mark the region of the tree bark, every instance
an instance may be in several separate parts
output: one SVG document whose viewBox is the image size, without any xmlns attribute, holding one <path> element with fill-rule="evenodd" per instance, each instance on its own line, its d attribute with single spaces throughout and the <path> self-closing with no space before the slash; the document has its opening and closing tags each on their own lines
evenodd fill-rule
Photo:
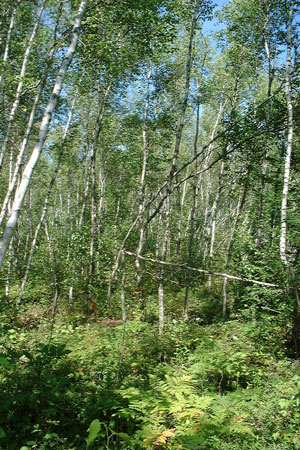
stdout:
<svg viewBox="0 0 300 450">
<path fill-rule="evenodd" d="M 288 132 L 287 144 L 287 148 L 285 160 L 284 174 L 282 198 L 281 209 L 281 222 L 280 245 L 280 256 L 284 265 L 288 266 L 288 262 L 286 250 L 287 244 L 287 210 L 288 196 L 290 177 L 290 171 L 293 137 L 293 106 L 291 96 L 291 73 L 290 75 L 291 67 L 291 35 L 293 16 L 293 1 L 290 1 L 289 6 L 289 17 L 287 35 L 287 49 L 286 72 L 286 99 L 288 115 L 288 124 L 287 128 Z"/>
<path fill-rule="evenodd" d="M 165 318 L 164 292 L 164 287 L 165 283 L 164 276 L 165 271 L 164 270 L 164 265 L 162 264 L 160 268 L 159 282 L 158 291 L 158 300 L 159 322 L 159 334 L 163 333 Z M 166 212 L 165 224 L 165 228 L 164 233 L 162 237 L 161 252 L 161 261 L 165 261 L 167 253 L 167 251 L 170 229 L 170 199 L 168 198 L 165 204 Z"/>
<path fill-rule="evenodd" d="M 82 20 L 86 6 L 88 0 L 82 0 L 75 21 L 71 37 L 71 42 L 59 69 L 53 91 L 43 115 L 40 127 L 39 135 L 31 156 L 25 168 L 20 185 L 16 191 L 11 214 L 6 224 L 6 227 L 3 235 L 0 240 L 0 269 L 2 267 L 7 249 L 14 233 L 21 207 L 33 173 L 43 148 L 44 143 L 47 135 L 52 115 L 56 107 L 58 99 L 60 96 L 63 82 L 69 66 L 72 60 L 77 44 Z"/>
<path fill-rule="evenodd" d="M 13 105 L 10 112 L 5 136 L 1 147 L 0 158 L 0 171 L 1 171 L 5 154 L 9 139 L 10 135 L 11 129 L 14 119 L 20 100 L 22 88 L 23 88 L 24 78 L 26 71 L 29 58 L 34 41 L 38 28 L 45 5 L 47 0 L 43 0 L 40 7 L 37 20 L 34 26 L 25 52 L 21 70 L 20 75 L 20 80 L 17 87 L 15 98 Z"/>
<path fill-rule="evenodd" d="M 266 180 L 268 172 L 269 145 L 270 129 L 271 108 L 272 86 L 274 78 L 274 69 L 269 44 L 265 34 L 265 29 L 263 34 L 264 40 L 264 46 L 268 61 L 268 92 L 267 113 L 266 120 L 265 143 L 263 165 L 262 164 L 261 183 L 260 197 L 259 210 L 259 221 L 256 242 L 257 246 L 261 246 L 262 242 L 263 234 L 263 222 L 265 214 L 265 201 L 267 184 Z M 266 29 L 268 23 L 269 17 L 266 17 L 266 23 L 265 27 Z"/>
<path fill-rule="evenodd" d="M 5 217 L 7 210 L 8 205 L 12 194 L 15 188 L 22 164 L 23 158 L 32 129 L 34 122 L 36 112 L 41 95 L 45 84 L 46 78 L 46 72 L 43 79 L 40 83 L 32 108 L 28 122 L 25 134 L 18 153 L 16 162 L 11 180 L 10 180 L 7 192 L 1 208 L 0 219 L 0 226 L 1 226 Z"/>
<path fill-rule="evenodd" d="M 45 221 L 44 224 L 45 232 L 48 244 L 49 253 L 52 260 L 54 273 L 54 280 L 55 292 L 52 305 L 52 318 L 54 317 L 57 309 L 58 299 L 60 294 L 60 290 L 59 277 L 57 263 L 54 249 L 52 248 L 52 244 L 51 239 L 49 235 L 47 221 Z"/>
<path fill-rule="evenodd" d="M 281 211 L 281 222 L 280 245 L 280 255 L 282 263 L 289 269 L 293 282 L 298 312 L 300 311 L 300 299 L 297 280 L 296 279 L 293 266 L 291 265 L 287 255 L 287 219 L 288 197 L 290 178 L 291 159 L 293 142 L 293 106 L 291 94 L 291 63 L 292 31 L 293 13 L 294 5 L 293 0 L 289 2 L 289 15 L 287 31 L 287 48 L 286 71 L 286 99 L 288 115 L 288 127 L 287 148 L 285 160 L 284 174 L 282 198 Z"/>
<path fill-rule="evenodd" d="M 218 183 L 216 195 L 214 201 L 211 212 L 211 219 L 212 223 L 211 228 L 211 239 L 209 253 L 209 271 L 210 273 L 208 281 L 208 290 L 210 291 L 212 287 L 212 276 L 214 257 L 215 229 L 216 231 L 216 221 L 217 209 L 220 198 L 222 186 L 222 179 L 224 171 L 224 167 L 225 163 L 223 158 L 221 163 L 221 167 L 218 180 Z"/>
<path fill-rule="evenodd" d="M 18 0 L 16 3 L 15 7 L 13 9 L 7 34 L 7 35 L 4 52 L 3 57 L 3 68 L 0 75 L 0 86 L 1 88 L 4 73 L 5 71 L 5 66 L 7 62 L 8 58 L 9 48 L 11 36 L 13 30 L 15 19 L 17 8 L 19 4 L 20 0 Z"/>
<path fill-rule="evenodd" d="M 199 188 L 198 180 L 195 178 L 193 181 L 193 199 L 191 211 L 190 222 L 189 226 L 190 228 L 189 233 L 188 252 L 186 264 L 190 265 L 192 254 L 193 245 L 195 229 L 195 222 L 196 210 L 198 202 L 198 198 Z M 199 88 L 200 88 L 198 79 L 196 80 L 197 86 L 197 93 L 196 116 L 196 125 L 194 143 L 194 157 L 197 153 L 197 151 L 199 132 L 200 110 L 200 93 Z M 190 278 L 189 273 L 187 270 L 185 273 L 185 288 L 184 311 L 184 319 L 188 321 L 189 294 L 190 284 Z M 198 167 L 198 160 L 195 160 L 195 170 L 197 173 Z"/>
<path fill-rule="evenodd" d="M 124 323 L 125 323 L 127 319 L 126 308 L 125 287 L 126 277 L 126 273 L 124 265 L 123 267 L 121 285 L 121 301 L 122 319 Z"/>
<path fill-rule="evenodd" d="M 106 102 L 111 88 L 112 82 L 110 82 L 105 90 L 103 98 L 99 100 L 96 123 L 93 140 L 91 155 L 91 209 L 90 238 L 89 261 L 89 270 L 88 274 L 90 279 L 93 275 L 94 271 L 94 255 L 95 233 L 95 225 L 97 213 L 96 202 L 96 157 L 97 145 L 102 125 L 105 109 Z M 88 286 L 88 292 L 90 303 L 92 300 L 92 292 Z M 89 280 L 87 285 L 90 286 Z"/>
<path fill-rule="evenodd" d="M 61 162 L 63 154 L 65 141 L 68 133 L 69 128 L 72 118 L 73 111 L 75 104 L 76 98 L 74 98 L 68 118 L 65 128 L 63 136 L 57 163 L 49 185 L 47 194 L 45 199 L 41 216 L 38 224 L 35 230 L 34 236 L 31 245 L 30 251 L 27 262 L 24 277 L 22 282 L 20 294 L 18 299 L 18 303 L 20 302 L 23 296 L 26 286 L 33 256 L 39 232 L 41 228 L 45 218 L 47 212 L 48 206 L 49 201 Z"/>
<path fill-rule="evenodd" d="M 143 144 L 143 160 L 141 176 L 140 182 L 139 203 L 139 214 L 140 218 L 139 229 L 139 240 L 136 252 L 138 256 L 142 253 L 145 231 L 145 227 L 143 223 L 142 215 L 144 210 L 145 200 L 145 179 L 146 175 L 148 154 L 147 133 L 147 125 L 149 105 L 149 101 L 150 81 L 152 73 L 152 62 L 150 61 L 147 75 L 146 84 L 146 98 L 144 107 L 143 124 L 142 136 Z M 139 293 L 140 297 L 142 297 L 142 274 L 139 257 L 136 257 L 135 264 L 137 276 L 137 286 Z"/>
<path fill-rule="evenodd" d="M 232 254 L 234 242 L 234 238 L 243 208 L 246 200 L 246 196 L 248 188 L 248 182 L 249 172 L 244 188 L 242 196 L 239 197 L 236 214 L 233 224 L 231 228 L 232 229 L 227 248 L 227 253 L 225 271 L 228 272 L 230 265 Z M 224 277 L 223 286 L 223 300 L 222 317 L 225 318 L 227 314 L 227 277 Z"/>
</svg>

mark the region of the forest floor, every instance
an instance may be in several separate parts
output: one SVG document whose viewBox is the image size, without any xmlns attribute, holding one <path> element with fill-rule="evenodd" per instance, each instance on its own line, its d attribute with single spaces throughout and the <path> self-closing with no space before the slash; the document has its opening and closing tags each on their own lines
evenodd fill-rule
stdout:
<svg viewBox="0 0 300 450">
<path fill-rule="evenodd" d="M 170 321 L 163 335 L 159 337 L 156 323 L 147 323 L 137 319 L 115 327 L 105 326 L 94 318 L 80 322 L 80 315 L 58 314 L 54 324 L 40 313 L 40 309 L 32 307 L 31 315 L 2 313 L 0 337 L 0 377 L 1 389 L 0 422 L 0 449 L 139 449 L 270 449 L 300 449 L 299 423 L 300 419 L 300 363 L 288 355 L 288 330 L 274 318 L 266 316 L 254 321 L 231 320 L 208 325 L 177 320 Z"/>
</svg>

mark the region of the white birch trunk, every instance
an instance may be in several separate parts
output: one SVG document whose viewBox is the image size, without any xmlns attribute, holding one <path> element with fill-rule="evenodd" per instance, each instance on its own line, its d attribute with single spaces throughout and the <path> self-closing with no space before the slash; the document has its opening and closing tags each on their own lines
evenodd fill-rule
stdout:
<svg viewBox="0 0 300 450">
<path fill-rule="evenodd" d="M 232 254 L 235 234 L 240 220 L 241 214 L 245 203 L 248 186 L 248 177 L 245 185 L 243 193 L 239 198 L 235 217 L 234 222 L 231 228 L 231 232 L 227 248 L 227 253 L 225 271 L 228 272 L 230 265 Z M 225 318 L 227 314 L 227 277 L 224 277 L 223 286 L 223 300 L 222 317 Z"/>
<path fill-rule="evenodd" d="M 263 231 L 263 224 L 265 213 L 265 203 L 266 191 L 267 185 L 266 180 L 268 172 L 269 145 L 269 128 L 271 113 L 271 104 L 272 86 L 274 78 L 273 64 L 270 51 L 269 45 L 267 40 L 264 35 L 264 42 L 265 50 L 268 60 L 268 92 L 267 113 L 266 120 L 265 143 L 265 150 L 263 163 L 262 167 L 261 180 L 260 203 L 259 208 L 259 224 L 257 234 L 256 243 L 259 247 L 262 243 Z"/>
<path fill-rule="evenodd" d="M 87 0 L 82 0 L 75 21 L 71 37 L 71 42 L 59 69 L 53 91 L 43 115 L 40 127 L 39 135 L 31 156 L 24 170 L 20 185 L 16 191 L 11 214 L 6 224 L 6 227 L 3 235 L 0 241 L 0 269 L 2 267 L 6 252 L 15 229 L 21 207 L 33 173 L 43 148 L 49 127 L 52 115 L 54 111 L 61 92 L 63 82 L 68 68 L 71 62 L 77 45 L 80 28 L 87 2 Z"/>
<path fill-rule="evenodd" d="M 148 153 L 147 136 L 147 124 L 149 105 L 149 99 L 150 81 L 152 73 L 152 63 L 150 60 L 149 67 L 147 76 L 146 91 L 146 97 L 144 109 L 143 124 L 142 138 L 143 142 L 143 160 L 141 176 L 140 185 L 140 195 L 139 211 L 140 219 L 139 236 L 139 240 L 136 252 L 137 256 L 135 263 L 137 278 L 138 291 L 141 297 L 142 281 L 142 276 L 139 256 L 140 256 L 143 246 L 145 230 L 142 219 L 145 201 L 145 180 L 146 174 Z"/>
<path fill-rule="evenodd" d="M 287 34 L 287 49 L 286 72 L 286 98 L 288 114 L 288 131 L 287 148 L 285 160 L 284 174 L 282 198 L 281 211 L 281 222 L 280 245 L 280 256 L 284 265 L 288 266 L 288 260 L 286 251 L 287 243 L 287 210 L 288 196 L 290 177 L 290 170 L 292 149 L 293 137 L 293 108 L 291 96 L 291 51 L 292 39 L 291 35 L 293 16 L 293 1 L 291 1 L 289 5 L 289 18 Z"/>
<path fill-rule="evenodd" d="M 123 267 L 122 277 L 121 286 L 121 301 L 122 319 L 124 323 L 125 323 L 127 319 L 126 308 L 125 288 L 126 276 L 125 267 Z"/>
<path fill-rule="evenodd" d="M 176 171 L 183 129 L 190 87 L 190 83 L 192 64 L 192 50 L 196 27 L 199 16 L 200 0 L 196 0 L 196 3 L 192 21 L 191 28 L 186 69 L 185 89 L 183 101 L 181 107 L 181 112 L 179 121 L 177 126 L 174 152 L 173 154 L 172 163 L 167 181 L 165 185 L 167 192 L 166 196 L 153 214 L 148 218 L 147 223 L 148 224 L 158 212 L 164 201 L 168 197 L 171 190 L 171 185 L 173 177 Z M 109 282 L 108 291 L 108 306 L 109 308 L 111 303 L 112 285 L 116 273 L 118 269 L 120 258 L 123 252 L 124 246 L 132 232 L 141 218 L 141 214 L 139 213 L 130 227 L 122 243 L 116 258 L 113 270 L 112 270 Z M 146 204 L 144 208 L 145 210 Z"/>
<path fill-rule="evenodd" d="M 190 265 L 191 260 L 195 229 L 195 222 L 196 210 L 198 202 L 199 184 L 197 179 L 193 179 L 193 201 L 191 210 L 190 214 L 189 229 L 190 236 L 189 234 L 188 253 L 186 265 Z M 199 132 L 200 108 L 200 101 L 199 82 L 196 78 L 197 92 L 197 98 L 196 121 L 196 125 L 194 143 L 194 157 L 197 153 L 198 140 Z M 188 321 L 189 294 L 190 284 L 190 279 L 189 272 L 185 270 L 185 288 L 184 311 L 184 319 Z M 186 181 L 184 184 L 182 206 L 184 201 L 186 189 Z M 198 169 L 198 161 L 196 158 L 195 163 L 195 173 Z"/>
<path fill-rule="evenodd" d="M 24 78 L 26 71 L 29 58 L 34 41 L 38 28 L 45 5 L 47 0 L 43 0 L 40 7 L 37 20 L 34 26 L 25 52 L 21 70 L 20 75 L 20 80 L 18 84 L 16 92 L 15 99 L 10 112 L 6 133 L 1 147 L 0 158 L 0 169 L 1 171 L 3 161 L 10 135 L 11 129 L 14 119 L 20 100 L 22 88 L 23 88 Z"/>
<path fill-rule="evenodd" d="M 9 250 L 8 267 L 6 280 L 5 287 L 5 296 L 8 297 L 9 297 L 10 287 L 11 271 L 12 267 L 12 261 L 11 263 L 12 255 L 12 247 L 13 241 L 12 239 L 9 246 Z"/>
<path fill-rule="evenodd" d="M 54 185 L 61 162 L 64 148 L 64 145 L 72 118 L 73 111 L 75 104 L 75 99 L 74 99 L 65 128 L 62 140 L 60 151 L 58 158 L 57 164 L 51 179 L 46 197 L 44 203 L 42 213 L 38 224 L 35 230 L 34 236 L 32 241 L 24 276 L 21 287 L 21 291 L 19 297 L 18 302 L 20 302 L 24 294 L 27 282 L 33 256 L 38 236 L 40 230 L 44 221 L 47 212 L 49 200 L 51 195 L 52 189 Z"/>
<path fill-rule="evenodd" d="M 217 208 L 220 198 L 221 191 L 222 185 L 222 179 L 224 171 L 224 164 L 225 166 L 224 160 L 222 160 L 218 183 L 216 196 L 212 207 L 211 214 L 212 225 L 211 228 L 211 238 L 209 254 L 209 271 L 208 290 L 211 290 L 212 284 L 212 276 L 214 257 L 214 250 L 215 236 L 216 222 Z"/>
<path fill-rule="evenodd" d="M 191 27 L 189 42 L 187 61 L 186 63 L 185 82 L 184 96 L 181 108 L 181 112 L 176 132 L 176 136 L 175 147 L 173 157 L 172 164 L 169 176 L 169 179 L 172 180 L 173 176 L 176 171 L 177 167 L 177 162 L 179 154 L 181 142 L 182 134 L 183 131 L 186 112 L 189 94 L 190 92 L 190 83 L 192 66 L 193 60 L 192 56 L 193 44 L 196 30 L 196 26 L 199 16 L 200 0 L 196 0 Z"/>
<path fill-rule="evenodd" d="M 85 183 L 84 193 L 82 206 L 80 216 L 78 223 L 78 227 L 80 228 L 82 226 L 84 217 L 85 211 L 88 195 L 89 188 L 90 182 L 91 167 L 91 163 L 89 160 L 88 164 L 87 173 Z"/>
<path fill-rule="evenodd" d="M 48 244 L 49 253 L 53 263 L 54 273 L 54 279 L 55 293 L 52 306 L 52 317 L 54 317 L 57 309 L 57 304 L 59 296 L 59 282 L 57 270 L 57 266 L 55 254 L 53 249 L 52 246 L 51 238 L 50 238 L 48 230 L 47 221 L 45 221 L 44 224 L 45 232 Z"/>
<path fill-rule="evenodd" d="M 7 208 L 12 194 L 15 188 L 22 163 L 25 150 L 26 150 L 27 145 L 32 129 L 34 122 L 35 114 L 44 85 L 45 84 L 41 82 L 33 104 L 29 119 L 24 137 L 19 150 L 13 174 L 9 184 L 7 192 L 1 208 L 0 219 L 0 226 L 1 226 L 6 215 Z"/>
<path fill-rule="evenodd" d="M 158 300 L 159 322 L 159 334 L 162 334 L 163 332 L 165 320 L 164 291 L 164 284 L 165 286 L 164 273 L 165 273 L 163 264 L 160 268 L 159 282 L 158 293 Z M 164 234 L 162 238 L 161 257 L 161 261 L 165 261 L 167 253 L 167 251 L 170 229 L 170 198 L 168 197 L 166 201 L 166 222 Z"/>
<path fill-rule="evenodd" d="M 106 102 L 109 94 L 112 83 L 110 82 L 106 90 L 105 91 L 103 99 L 99 102 L 97 114 L 96 126 L 93 140 L 91 158 L 91 213 L 90 236 L 89 263 L 89 277 L 92 277 L 94 270 L 94 255 L 95 233 L 95 225 L 97 213 L 96 202 L 96 155 L 97 145 L 102 125 L 105 109 Z M 92 301 L 92 294 L 93 293 L 89 292 L 90 301 Z"/>
<path fill-rule="evenodd" d="M 280 245 L 280 255 L 282 263 L 287 267 L 289 267 L 294 287 L 295 294 L 298 312 L 300 311 L 300 298 L 298 289 L 298 285 L 293 267 L 290 263 L 287 254 L 287 218 L 288 196 L 290 177 L 290 172 L 293 138 L 293 107 L 291 93 L 291 63 L 292 31 L 293 13 L 294 5 L 292 0 L 289 4 L 289 16 L 287 34 L 287 49 L 286 72 L 286 98 L 288 114 L 288 131 L 287 148 L 285 161 L 284 174 L 282 199 L 281 210 L 281 222 Z"/>
<path fill-rule="evenodd" d="M 7 34 L 6 42 L 3 57 L 3 67 L 2 71 L 0 75 L 0 86 L 1 88 L 4 73 L 5 71 L 5 65 L 8 59 L 9 48 L 11 36 L 13 30 L 15 19 L 17 9 L 19 2 L 19 0 L 16 2 L 16 6 L 14 8 L 12 13 L 8 31 Z"/>
</svg>

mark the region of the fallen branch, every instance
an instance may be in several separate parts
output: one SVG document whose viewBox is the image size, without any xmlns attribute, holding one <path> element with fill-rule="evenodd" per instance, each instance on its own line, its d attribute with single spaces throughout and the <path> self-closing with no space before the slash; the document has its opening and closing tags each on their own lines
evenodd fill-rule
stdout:
<svg viewBox="0 0 300 450">
<path fill-rule="evenodd" d="M 265 306 L 260 306 L 261 309 L 270 311 L 278 314 L 282 314 L 282 311 L 275 310 Z"/>
<path fill-rule="evenodd" d="M 145 261 L 147 261 L 167 266 L 181 268 L 186 270 L 190 270 L 195 272 L 202 273 L 209 275 L 218 276 L 234 280 L 247 282 L 259 285 L 270 287 L 278 288 L 280 285 L 259 281 L 250 279 L 243 277 L 234 276 L 229 274 L 223 273 L 214 272 L 202 269 L 199 269 L 182 264 L 178 264 L 169 262 L 162 261 L 155 259 L 147 257 L 139 256 L 131 252 L 123 250 L 123 253 Z"/>
</svg>

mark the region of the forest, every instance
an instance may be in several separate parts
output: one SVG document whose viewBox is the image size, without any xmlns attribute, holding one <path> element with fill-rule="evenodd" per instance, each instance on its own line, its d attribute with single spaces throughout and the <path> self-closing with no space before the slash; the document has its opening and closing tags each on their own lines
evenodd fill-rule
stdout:
<svg viewBox="0 0 300 450">
<path fill-rule="evenodd" d="M 0 450 L 188 449 L 193 450 L 300 450 L 300 113 L 299 0 L 41 0 L 2 0 L 0 8 Z"/>
</svg>

